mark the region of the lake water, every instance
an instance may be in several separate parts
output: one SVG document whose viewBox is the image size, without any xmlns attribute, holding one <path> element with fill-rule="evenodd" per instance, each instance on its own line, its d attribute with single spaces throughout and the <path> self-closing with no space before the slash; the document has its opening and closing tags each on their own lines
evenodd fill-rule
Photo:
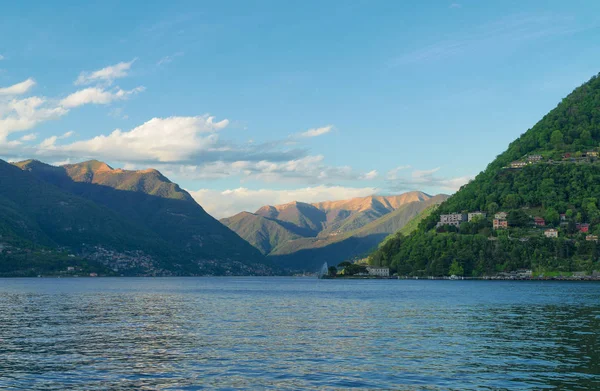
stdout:
<svg viewBox="0 0 600 391">
<path fill-rule="evenodd" d="M 348 281 L 299 278 L 249 278 L 172 278 L 0 279 L 0 390 L 67 390 L 154 389 L 175 390 L 220 389 L 350 389 L 354 388 L 412 390 L 600 390 L 600 284 L 580 282 L 437 281 L 375 280 Z"/>
</svg>

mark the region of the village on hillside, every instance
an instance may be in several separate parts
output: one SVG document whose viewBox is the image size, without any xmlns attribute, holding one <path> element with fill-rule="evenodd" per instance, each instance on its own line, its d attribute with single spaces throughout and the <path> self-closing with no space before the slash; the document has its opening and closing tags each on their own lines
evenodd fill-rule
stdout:
<svg viewBox="0 0 600 391">
<path fill-rule="evenodd" d="M 532 164 L 538 164 L 542 163 L 549 164 L 584 163 L 591 163 L 596 162 L 599 156 L 599 152 L 596 149 L 584 152 L 564 153 L 558 159 L 555 155 L 554 158 L 545 158 L 539 154 L 533 154 L 529 155 L 523 159 L 511 162 L 509 167 L 504 168 L 516 169 L 520 169 Z"/>
<path fill-rule="evenodd" d="M 466 222 L 469 223 L 479 223 L 487 221 L 487 212 L 476 211 L 475 212 L 463 213 L 442 214 L 436 228 L 442 232 L 447 229 L 444 227 L 453 227 L 460 232 L 461 225 Z M 567 214 L 560 214 L 560 222 L 559 227 L 549 227 L 544 218 L 542 217 L 530 215 L 532 225 L 528 236 L 543 235 L 548 238 L 559 238 L 559 233 L 562 229 L 566 230 L 571 220 L 567 218 Z M 492 221 L 492 226 L 495 231 L 509 229 L 508 213 L 501 211 L 494 214 Z M 597 242 L 599 236 L 590 234 L 589 235 L 590 223 L 582 223 L 572 222 L 574 229 L 571 229 L 571 235 L 578 233 L 586 234 L 585 240 Z M 490 235 L 489 240 L 497 240 L 497 236 Z M 527 237 L 519 239 L 526 241 Z"/>
</svg>

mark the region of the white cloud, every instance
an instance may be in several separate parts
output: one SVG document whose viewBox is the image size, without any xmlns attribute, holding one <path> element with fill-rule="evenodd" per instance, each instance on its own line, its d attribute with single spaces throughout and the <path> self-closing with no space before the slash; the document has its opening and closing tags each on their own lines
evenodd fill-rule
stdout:
<svg viewBox="0 0 600 391">
<path fill-rule="evenodd" d="M 135 59 L 128 62 L 123 62 L 113 65 L 91 72 L 82 72 L 74 83 L 76 85 L 87 85 L 95 83 L 103 83 L 108 85 L 112 84 L 115 79 L 126 77 L 128 74 L 132 65 L 137 60 Z"/>
<path fill-rule="evenodd" d="M 286 203 L 293 201 L 298 201 L 310 203 L 332 200 L 347 199 L 351 198 L 368 196 L 373 194 L 378 190 L 372 187 L 356 188 L 337 186 L 322 186 L 309 187 L 290 190 L 277 190 L 265 189 L 253 190 L 245 188 L 240 188 L 222 191 L 209 189 L 203 189 L 189 192 L 197 202 L 212 215 L 217 218 L 229 217 L 243 211 L 254 212 L 262 206 L 267 205 L 274 205 Z"/>
<path fill-rule="evenodd" d="M 60 136 L 52 136 L 43 140 L 39 145 L 38 147 L 43 150 L 55 150 L 56 148 L 55 144 L 57 140 L 66 139 L 70 137 L 75 133 L 73 131 L 69 131 Z"/>
<path fill-rule="evenodd" d="M 127 99 L 132 95 L 144 91 L 144 87 L 141 86 L 128 91 L 118 88 L 112 92 L 102 89 L 103 88 L 92 87 L 77 91 L 64 98 L 60 103 L 63 107 L 72 108 L 87 104 L 103 104 L 101 105 L 109 104 L 114 101 L 123 100 Z"/>
<path fill-rule="evenodd" d="M 124 112 L 123 108 L 119 107 L 115 108 L 114 108 L 109 111 L 108 116 L 118 119 L 127 119 L 129 118 L 127 114 L 124 114 Z"/>
<path fill-rule="evenodd" d="M 463 176 L 450 178 L 435 176 L 434 174 L 440 170 L 440 167 L 428 170 L 414 170 L 409 177 L 404 177 L 396 176 L 392 178 L 388 177 L 390 180 L 390 187 L 393 191 L 422 190 L 435 189 L 436 191 L 440 189 L 447 191 L 454 192 L 460 189 L 460 187 L 464 185 L 474 178 L 471 176 Z"/>
<path fill-rule="evenodd" d="M 456 9 L 461 8 L 462 6 L 461 4 L 457 3 L 451 3 L 449 7 L 449 8 Z"/>
<path fill-rule="evenodd" d="M 170 63 L 177 57 L 181 56 L 185 53 L 181 52 L 178 52 L 172 55 L 168 55 L 163 57 L 157 62 L 157 66 L 159 66 Z"/>
<path fill-rule="evenodd" d="M 0 102 L 0 144 L 6 141 L 6 137 L 11 133 L 31 129 L 40 122 L 57 119 L 66 114 L 69 110 L 54 105 L 43 98 L 37 97 L 31 97 L 23 99 L 13 99 L 4 103 Z"/>
<path fill-rule="evenodd" d="M 28 134 L 21 137 L 20 140 L 23 141 L 27 142 L 28 141 L 32 141 L 36 139 L 37 138 L 37 134 L 31 133 L 33 134 Z"/>
<path fill-rule="evenodd" d="M 214 117 L 207 115 L 202 116 L 186 117 L 154 118 L 139 126 L 127 132 L 118 129 L 107 135 L 100 135 L 91 139 L 57 147 L 60 151 L 81 156 L 93 156 L 127 162 L 145 160 L 152 160 L 162 162 L 174 162 L 189 159 L 193 154 L 216 145 L 218 138 L 216 132 L 226 127 L 230 123 L 226 119 L 218 122 L 214 122 Z"/>
<path fill-rule="evenodd" d="M 399 166 L 391 170 L 386 174 L 386 178 L 389 180 L 394 180 L 398 179 L 399 175 L 400 172 L 404 170 L 410 169 L 412 167 L 409 165 L 402 165 L 404 166 Z"/>
<path fill-rule="evenodd" d="M 377 170 L 373 170 L 369 172 L 368 172 L 360 177 L 359 179 L 370 180 L 374 179 L 378 177 L 378 173 Z"/>
<path fill-rule="evenodd" d="M 58 137 L 56 136 L 52 136 L 50 137 L 45 139 L 39 144 L 39 148 L 45 149 L 49 149 L 54 148 L 55 142 L 57 141 Z"/>
<path fill-rule="evenodd" d="M 429 177 L 440 170 L 440 167 L 438 167 L 433 169 L 427 170 L 414 170 L 412 173 L 412 177 L 415 178 L 420 178 Z"/>
<path fill-rule="evenodd" d="M 315 137 L 320 136 L 329 132 L 333 129 L 333 125 L 328 125 L 324 127 L 310 129 L 300 134 L 300 137 Z"/>
<path fill-rule="evenodd" d="M 241 177 L 242 181 L 257 180 L 268 183 L 282 183 L 327 184 L 338 181 L 355 180 L 361 179 L 364 175 L 356 172 L 349 166 L 329 166 L 324 163 L 324 157 L 320 155 L 311 155 L 282 161 L 259 160 L 255 161 L 248 160 L 224 161 L 216 161 L 195 165 L 185 165 L 169 166 L 160 168 L 171 175 L 186 177 L 190 179 L 219 179 L 231 177 Z"/>
<path fill-rule="evenodd" d="M 36 83 L 32 78 L 28 78 L 28 79 L 24 81 L 5 88 L 0 88 L 0 96 L 7 96 L 20 95 L 25 93 L 29 91 Z"/>
<path fill-rule="evenodd" d="M 5 57 L 2 55 L 0 55 L 0 62 L 2 59 L 3 61 Z"/>
</svg>

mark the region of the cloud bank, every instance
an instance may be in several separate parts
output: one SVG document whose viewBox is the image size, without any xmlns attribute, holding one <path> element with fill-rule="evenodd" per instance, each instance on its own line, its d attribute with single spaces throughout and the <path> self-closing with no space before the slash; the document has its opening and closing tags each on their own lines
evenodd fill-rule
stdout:
<svg viewBox="0 0 600 391">
<path fill-rule="evenodd" d="M 221 191 L 208 189 L 202 189 L 190 192 L 194 199 L 207 210 L 207 212 L 217 218 L 230 217 L 242 211 L 254 212 L 262 206 L 267 205 L 274 205 L 286 203 L 296 200 L 309 203 L 331 200 L 335 200 L 369 196 L 375 193 L 378 189 L 370 187 L 357 188 L 337 186 L 322 186 L 309 187 L 292 190 L 276 190 L 266 189 L 252 190 L 242 187 L 234 189 Z"/>
</svg>

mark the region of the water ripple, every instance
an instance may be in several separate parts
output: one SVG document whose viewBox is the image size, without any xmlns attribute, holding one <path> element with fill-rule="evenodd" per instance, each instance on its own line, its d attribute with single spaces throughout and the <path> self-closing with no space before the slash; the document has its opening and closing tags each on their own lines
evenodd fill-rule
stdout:
<svg viewBox="0 0 600 391">
<path fill-rule="evenodd" d="M 108 390 L 296 389 L 497 390 L 542 390 L 547 389 L 600 390 L 600 285 L 591 283 L 438 281 L 341 281 L 283 278 L 192 278 L 120 279 L 0 279 L 0 390 Z"/>
</svg>

